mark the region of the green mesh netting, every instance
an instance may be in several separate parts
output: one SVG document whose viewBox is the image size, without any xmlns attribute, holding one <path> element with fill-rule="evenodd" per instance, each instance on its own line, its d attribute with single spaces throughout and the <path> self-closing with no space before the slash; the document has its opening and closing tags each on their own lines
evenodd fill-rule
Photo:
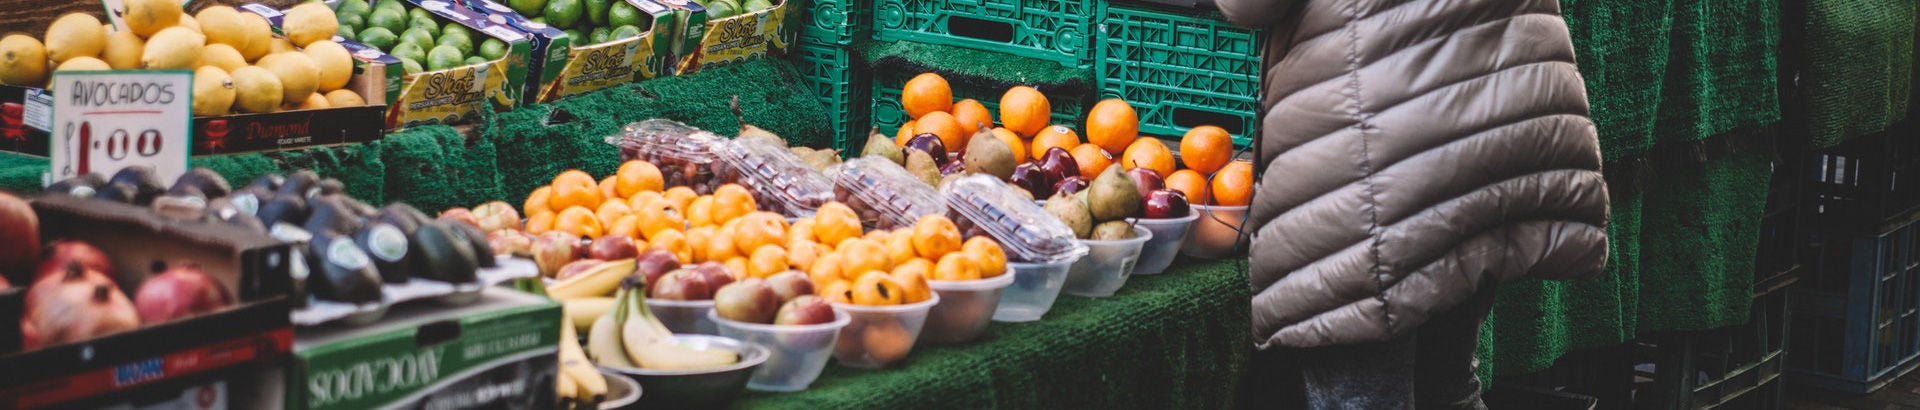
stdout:
<svg viewBox="0 0 1920 410">
<path fill-rule="evenodd" d="M 1916 33 L 1916 16 L 1920 16 L 1920 6 L 1911 0 L 1807 1 L 1807 66 L 1802 80 L 1805 88 L 1810 138 L 1816 147 L 1833 147 L 1853 137 L 1880 132 L 1907 116 L 1914 90 Z"/>
<path fill-rule="evenodd" d="M 1042 321 L 992 324 L 983 338 L 971 345 L 959 347 L 920 345 L 897 368 L 882 370 L 851 369 L 833 363 L 807 391 L 789 393 L 750 393 L 737 407 L 812 409 L 869 408 L 1041 408 L 1064 403 L 1076 408 L 1232 408 L 1251 350 L 1249 290 L 1243 262 L 1180 260 L 1166 274 L 1134 277 L 1113 297 L 1093 299 L 1062 295 Z"/>
<path fill-rule="evenodd" d="M 1639 241 L 1615 239 L 1609 242 L 1608 269 L 1601 276 L 1577 281 L 1554 281 L 1526 280 L 1503 285 L 1499 290 L 1494 307 L 1482 328 L 1478 355 L 1481 360 L 1480 375 L 1483 380 L 1492 380 L 1491 375 L 1533 372 L 1551 366 L 1556 359 L 1570 350 L 1617 344 L 1633 338 L 1639 303 Z M 1640 238 L 1643 194 L 1636 191 L 1610 192 L 1609 238 Z"/>
<path fill-rule="evenodd" d="M 1746 323 L 1753 292 L 1755 253 L 1772 167 L 1769 153 L 1761 150 L 1735 150 L 1723 158 L 1702 163 L 1660 166 L 1647 195 L 1641 245 L 1641 303 L 1639 327 L 1644 330 L 1700 330 Z"/>
</svg>

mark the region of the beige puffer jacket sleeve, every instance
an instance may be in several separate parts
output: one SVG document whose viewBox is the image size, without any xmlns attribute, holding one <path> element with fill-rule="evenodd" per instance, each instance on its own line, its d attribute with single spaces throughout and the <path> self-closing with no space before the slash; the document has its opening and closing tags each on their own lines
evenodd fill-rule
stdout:
<svg viewBox="0 0 1920 410">
<path fill-rule="evenodd" d="M 1270 30 L 1272 45 L 1265 60 L 1262 128 L 1257 150 L 1258 185 L 1249 217 L 1253 328 L 1259 346 L 1311 347 L 1382 340 L 1405 333 L 1468 297 L 1481 282 L 1528 278 L 1579 278 L 1600 272 L 1606 260 L 1607 191 L 1601 172 L 1601 157 L 1567 28 L 1555 0 L 1231 0 L 1218 0 L 1219 7 L 1234 21 Z"/>
</svg>

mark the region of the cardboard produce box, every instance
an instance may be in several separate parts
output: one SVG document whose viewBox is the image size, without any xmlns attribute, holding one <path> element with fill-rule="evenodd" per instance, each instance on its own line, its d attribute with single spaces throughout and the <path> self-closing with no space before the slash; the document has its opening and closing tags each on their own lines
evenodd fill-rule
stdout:
<svg viewBox="0 0 1920 410">
<path fill-rule="evenodd" d="M 495 286 L 486 290 L 478 301 L 470 305 L 455 307 L 421 304 L 397 306 L 377 323 L 361 326 L 331 326 L 299 329 L 287 378 L 284 409 L 364 409 L 391 408 L 463 409 L 478 408 L 529 409 L 553 407 L 559 333 L 562 321 L 561 306 L 545 298 Z"/>
<path fill-rule="evenodd" d="M 571 96 L 671 74 L 667 51 L 674 40 L 675 19 L 670 8 L 651 0 L 622 0 L 628 5 L 638 10 L 642 21 L 648 23 L 639 36 L 594 43 L 588 38 L 578 38 L 560 29 L 525 17 L 498 0 L 463 0 L 470 8 L 506 19 L 508 24 L 535 37 L 534 55 L 547 56 L 533 68 L 537 82 L 529 80 L 528 91 L 535 103 L 551 102 Z"/>
<path fill-rule="evenodd" d="M 145 281 L 176 263 L 193 263 L 235 297 L 234 303 L 218 311 L 156 323 L 144 323 L 132 330 L 0 355 L 0 369 L 35 369 L 31 371 L 0 371 L 0 408 L 81 408 L 101 406 L 205 384 L 234 369 L 279 364 L 291 349 L 293 334 L 288 315 L 292 260 L 289 246 L 262 234 L 217 222 L 165 220 L 147 208 L 107 201 L 60 196 L 36 197 L 31 204 L 40 221 L 42 238 L 78 240 L 94 245 L 109 257 L 114 272 L 106 272 L 120 290 L 131 298 Z M 22 306 L 0 303 L 0 327 L 20 328 Z"/>
<path fill-rule="evenodd" d="M 682 40 L 675 50 L 675 72 L 681 75 L 697 72 L 713 66 L 784 54 L 796 42 L 798 25 L 788 26 L 789 11 L 794 9 L 787 0 L 774 0 L 773 7 L 719 19 L 710 19 L 705 7 L 686 0 L 661 0 L 675 9 L 680 19 Z"/>
</svg>

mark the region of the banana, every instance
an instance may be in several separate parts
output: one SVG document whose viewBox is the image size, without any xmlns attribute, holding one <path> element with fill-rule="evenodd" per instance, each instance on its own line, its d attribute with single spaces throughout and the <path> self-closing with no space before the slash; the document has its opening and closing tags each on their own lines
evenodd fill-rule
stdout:
<svg viewBox="0 0 1920 410">
<path fill-rule="evenodd" d="M 587 352 L 596 364 L 605 366 L 633 368 L 637 366 L 630 361 L 621 342 L 621 331 L 616 320 L 617 310 L 603 315 L 595 320 L 589 331 L 587 347 Z M 620 303 L 616 300 L 616 306 Z"/>
<path fill-rule="evenodd" d="M 571 408 L 576 400 L 575 398 L 578 387 L 577 383 L 563 370 L 556 374 L 557 385 L 556 390 L 556 397 L 560 399 L 561 403 L 561 408 Z"/>
<path fill-rule="evenodd" d="M 589 330 L 597 319 L 608 314 L 614 306 L 615 299 L 611 297 L 585 297 L 563 301 L 563 310 L 569 324 L 573 326 L 578 330 Z"/>
<path fill-rule="evenodd" d="M 562 336 L 560 341 L 559 356 L 561 371 L 576 383 L 579 393 L 573 397 L 580 401 L 589 404 L 596 404 L 604 400 L 607 390 L 606 380 L 592 364 L 583 352 L 579 343 L 577 334 L 571 324 L 562 324 Z"/>
<path fill-rule="evenodd" d="M 635 259 L 629 258 L 600 264 L 578 275 L 559 282 L 546 288 L 547 295 L 557 300 L 568 300 L 585 297 L 603 297 L 613 293 L 624 278 L 636 271 Z"/>
<path fill-rule="evenodd" d="M 694 350 L 680 345 L 672 339 L 672 333 L 654 317 L 644 302 L 643 290 L 636 288 L 623 291 L 621 309 L 617 311 L 615 320 L 620 326 L 622 343 L 628 356 L 641 368 L 660 370 L 685 370 L 721 367 L 738 362 L 738 357 L 734 352 L 722 350 Z"/>
</svg>

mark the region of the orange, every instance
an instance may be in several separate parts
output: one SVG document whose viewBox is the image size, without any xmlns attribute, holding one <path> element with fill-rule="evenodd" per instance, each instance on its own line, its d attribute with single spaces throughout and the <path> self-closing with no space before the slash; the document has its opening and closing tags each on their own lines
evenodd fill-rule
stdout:
<svg viewBox="0 0 1920 410">
<path fill-rule="evenodd" d="M 577 237 L 584 237 L 593 238 L 601 236 L 603 232 L 601 225 L 593 212 L 584 207 L 574 206 L 565 209 L 555 216 L 552 229 L 558 231 L 569 233 Z"/>
<path fill-rule="evenodd" d="M 920 259 L 913 245 L 913 235 L 909 234 L 891 234 L 882 242 L 886 248 L 889 261 L 894 265 L 898 265 L 912 260 L 916 260 Z"/>
<path fill-rule="evenodd" d="M 624 162 L 616 171 L 616 191 L 619 197 L 629 197 L 640 192 L 656 192 L 664 189 L 664 181 L 660 170 L 649 162 L 637 160 Z"/>
<path fill-rule="evenodd" d="M 525 228 L 528 233 L 536 235 L 546 233 L 552 229 L 556 214 L 551 212 L 541 212 L 543 213 L 531 214 L 529 217 Z"/>
<path fill-rule="evenodd" d="M 876 230 L 868 232 L 860 238 L 877 243 L 885 244 L 886 239 L 890 237 L 890 233 L 885 231 Z"/>
<path fill-rule="evenodd" d="M 860 236 L 862 227 L 860 219 L 853 209 L 842 203 L 836 201 L 824 204 L 815 211 L 814 222 L 814 235 L 820 243 L 835 245 L 846 239 Z"/>
<path fill-rule="evenodd" d="M 1030 156 L 1034 158 L 1042 157 L 1051 148 L 1058 147 L 1069 151 L 1081 144 L 1079 137 L 1071 128 L 1059 125 L 1047 127 L 1034 136 Z"/>
<path fill-rule="evenodd" d="M 846 280 L 842 274 L 842 260 L 840 254 L 828 252 L 819 256 L 807 270 L 809 279 L 820 289 Z"/>
<path fill-rule="evenodd" d="M 902 303 L 917 303 L 931 298 L 932 292 L 926 278 L 932 274 L 925 267 L 917 270 L 907 270 L 903 271 L 896 268 L 889 276 L 900 285 L 903 294 Z"/>
<path fill-rule="evenodd" d="M 1230 133 L 1220 127 L 1209 125 L 1204 125 L 1187 130 L 1179 144 L 1181 158 L 1187 168 L 1194 170 L 1201 174 L 1211 174 L 1223 167 L 1230 161 L 1235 151 Z"/>
<path fill-rule="evenodd" d="M 669 229 L 658 233 L 649 238 L 649 242 L 652 248 L 665 249 L 675 254 L 680 263 L 685 264 L 693 263 L 691 247 L 686 236 L 682 231 Z"/>
<path fill-rule="evenodd" d="M 862 274 L 853 285 L 852 297 L 854 303 L 862 305 L 898 305 L 904 303 L 904 293 L 900 284 L 884 271 L 874 270 Z"/>
<path fill-rule="evenodd" d="M 798 242 L 788 244 L 787 255 L 788 261 L 793 269 L 805 272 L 810 272 L 811 267 L 828 251 L 825 246 L 814 242 Z"/>
<path fill-rule="evenodd" d="M 681 230 L 688 229 L 684 213 L 672 203 L 666 200 L 657 200 L 646 204 L 632 212 L 640 218 L 638 228 L 644 236 L 650 239 L 662 231 L 671 230 Z"/>
<path fill-rule="evenodd" d="M 597 208 L 602 200 L 600 190 L 591 176 L 580 170 L 568 170 L 557 175 L 551 183 L 552 190 L 550 194 L 549 209 L 562 210 L 576 206 L 590 209 Z"/>
<path fill-rule="evenodd" d="M 1225 166 L 1214 175 L 1210 185 L 1213 203 L 1223 206 L 1244 206 L 1249 204 L 1253 193 L 1253 170 L 1252 163 L 1247 161 L 1234 161 Z"/>
<path fill-rule="evenodd" d="M 600 222 L 603 227 L 612 227 L 614 223 L 623 217 L 634 214 L 634 210 L 627 206 L 626 202 L 615 200 L 612 200 L 601 203 L 595 212 L 596 219 Z"/>
<path fill-rule="evenodd" d="M 820 288 L 817 294 L 829 303 L 848 304 L 853 304 L 852 300 L 851 283 L 845 280 L 839 280 Z"/>
<path fill-rule="evenodd" d="M 880 243 L 863 239 L 850 240 L 837 251 L 842 255 L 843 272 L 862 272 L 888 269 L 891 265 L 884 248 Z"/>
<path fill-rule="evenodd" d="M 606 236 L 624 236 L 635 240 L 644 243 L 644 238 L 641 234 L 639 228 L 640 217 L 633 215 L 627 215 L 620 218 L 611 224 L 606 225 Z M 639 249 L 647 249 L 643 244 L 637 244 Z"/>
<path fill-rule="evenodd" d="M 995 137 L 999 139 L 1010 147 L 1016 164 L 1027 162 L 1029 154 L 1027 152 L 1030 145 L 1026 142 L 1017 134 L 1012 131 L 1005 128 L 994 128 L 990 131 Z"/>
<path fill-rule="evenodd" d="M 1190 203 L 1197 205 L 1202 205 L 1210 203 L 1210 197 L 1208 193 L 1209 182 L 1202 174 L 1192 169 L 1183 169 L 1176 171 L 1164 179 L 1164 183 L 1167 188 L 1179 191 L 1186 195 Z"/>
<path fill-rule="evenodd" d="M 999 118 L 1005 127 L 1024 137 L 1031 137 L 1037 134 L 1051 122 L 1051 106 L 1046 96 L 1033 87 L 1025 86 L 1017 86 L 1008 90 L 1000 99 Z"/>
<path fill-rule="evenodd" d="M 792 223 L 787 233 L 785 243 L 790 247 L 797 243 L 806 242 L 817 242 L 814 231 L 816 223 L 813 218 L 802 218 Z"/>
<path fill-rule="evenodd" d="M 1078 165 L 1078 169 L 1081 176 L 1088 181 L 1092 181 L 1102 171 L 1113 164 L 1112 155 L 1106 150 L 1094 144 L 1082 144 L 1074 147 L 1070 151 L 1070 155 Z"/>
<path fill-rule="evenodd" d="M 1124 170 L 1130 170 L 1134 168 L 1141 167 L 1156 171 L 1161 176 L 1171 175 L 1176 169 L 1172 153 L 1158 138 L 1142 138 L 1127 147 L 1120 160 Z"/>
<path fill-rule="evenodd" d="M 628 207 L 634 209 L 638 209 L 644 205 L 655 200 L 659 200 L 663 198 L 659 192 L 643 191 L 633 195 L 627 199 Z"/>
<path fill-rule="evenodd" d="M 542 186 L 531 192 L 531 193 L 523 204 L 522 213 L 530 218 L 535 215 L 542 214 L 550 214 L 554 212 L 550 207 L 550 203 L 552 188 L 549 186 Z"/>
<path fill-rule="evenodd" d="M 748 266 L 749 276 L 754 277 L 766 278 L 789 269 L 789 260 L 787 251 L 778 245 L 769 244 L 756 248 L 749 259 Z"/>
<path fill-rule="evenodd" d="M 907 262 L 897 265 L 891 270 L 890 274 L 897 279 L 914 276 L 930 277 L 935 268 L 935 264 L 927 259 L 915 258 Z"/>
<path fill-rule="evenodd" d="M 899 127 L 895 137 L 897 146 L 901 147 L 905 147 L 912 137 L 917 136 L 914 121 L 908 120 Z"/>
<path fill-rule="evenodd" d="M 713 194 L 712 219 L 714 223 L 723 223 L 754 212 L 757 208 L 753 197 L 747 189 L 737 184 L 725 184 L 716 189 Z"/>
<path fill-rule="evenodd" d="M 923 134 L 932 134 L 938 137 L 949 152 L 957 151 L 962 146 L 964 138 L 969 135 L 952 114 L 945 112 L 934 112 L 921 117 L 915 122 L 916 132 Z"/>
<path fill-rule="evenodd" d="M 713 261 L 723 261 L 732 257 L 741 256 L 740 250 L 736 248 L 734 238 L 734 230 L 739 224 L 728 224 L 717 227 L 705 250 L 706 260 Z"/>
<path fill-rule="evenodd" d="M 922 217 L 915 225 L 912 237 L 913 247 L 918 255 L 928 258 L 940 258 L 946 255 L 961 250 L 962 242 L 957 226 L 945 216 L 934 214 L 930 214 Z"/>
<path fill-rule="evenodd" d="M 600 180 L 597 187 L 600 192 L 600 197 L 603 201 L 608 200 L 620 200 L 626 198 L 618 194 L 616 185 L 617 176 L 610 175 Z"/>
<path fill-rule="evenodd" d="M 933 112 L 944 112 L 951 111 L 954 106 L 951 88 L 944 78 L 934 73 L 922 73 L 909 80 L 903 87 L 901 99 L 902 105 L 907 114 L 913 118 L 919 118 Z"/>
<path fill-rule="evenodd" d="M 755 212 L 741 218 L 739 224 L 732 232 L 734 242 L 738 250 L 745 252 L 756 252 L 763 246 L 771 245 L 778 246 L 784 243 L 786 238 L 786 233 L 783 226 L 784 220 L 782 216 L 769 212 Z"/>
<path fill-rule="evenodd" d="M 982 279 L 982 273 L 972 260 L 963 254 L 956 253 L 947 255 L 939 259 L 932 275 L 935 280 L 953 281 L 972 280 Z"/>
<path fill-rule="evenodd" d="M 1096 145 L 1110 152 L 1118 152 L 1127 148 L 1138 136 L 1139 121 L 1136 111 L 1125 101 L 1115 97 L 1098 102 L 1087 115 L 1086 134 L 1089 143 Z"/>
<path fill-rule="evenodd" d="M 724 261 L 723 264 L 728 270 L 730 275 L 737 279 L 742 279 L 747 278 L 750 267 L 750 263 L 748 258 L 743 256 L 736 256 Z"/>
<path fill-rule="evenodd" d="M 966 241 L 963 247 L 963 254 L 969 258 L 980 271 L 981 276 L 987 278 L 996 277 L 1006 272 L 1007 257 L 998 243 L 986 237 L 975 237 Z"/>
<path fill-rule="evenodd" d="M 974 99 L 964 99 L 954 104 L 952 114 L 957 120 L 965 135 L 970 136 L 979 131 L 981 127 L 992 127 L 993 121 L 991 114 L 984 105 Z"/>
<path fill-rule="evenodd" d="M 700 196 L 692 188 L 684 186 L 678 186 L 667 189 L 662 195 L 662 197 L 672 202 L 682 210 L 689 209 L 693 201 Z"/>
<path fill-rule="evenodd" d="M 713 203 L 712 196 L 700 196 L 692 201 L 688 208 L 686 208 L 688 221 L 692 226 L 710 226 L 715 225 L 712 215 Z"/>
<path fill-rule="evenodd" d="M 690 250 L 692 254 L 692 259 L 697 262 L 703 262 L 713 260 L 709 257 L 707 249 L 711 245 L 717 229 L 708 225 L 687 230 L 686 235 Z"/>
</svg>

